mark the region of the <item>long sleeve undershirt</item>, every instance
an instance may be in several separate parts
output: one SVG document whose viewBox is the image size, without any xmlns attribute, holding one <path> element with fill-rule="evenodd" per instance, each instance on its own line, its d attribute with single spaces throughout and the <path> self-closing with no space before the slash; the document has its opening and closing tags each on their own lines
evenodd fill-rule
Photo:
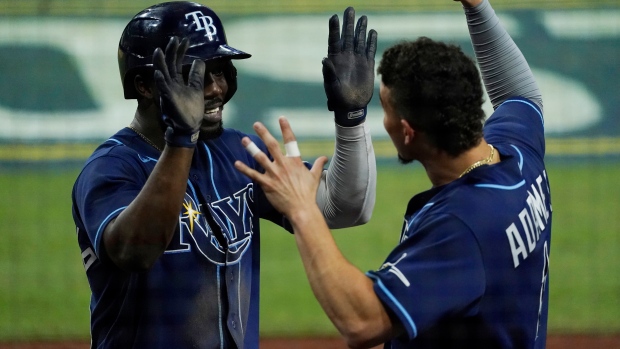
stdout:
<svg viewBox="0 0 620 349">
<path fill-rule="evenodd" d="M 328 170 L 323 172 L 317 195 L 317 202 L 330 228 L 342 228 L 354 226 L 366 223 L 370 218 L 374 208 L 376 192 L 376 164 L 373 145 L 371 141 L 370 132 L 365 122 L 355 127 L 341 127 L 336 124 L 336 134 L 335 151 Z"/>
<path fill-rule="evenodd" d="M 510 97 L 517 96 L 528 98 L 542 109 L 542 96 L 531 70 L 527 62 L 519 49 L 501 24 L 488 0 L 484 0 L 479 5 L 470 8 L 464 7 L 472 44 L 475 54 L 486 89 L 494 108 L 498 107 L 503 101 Z"/>
</svg>

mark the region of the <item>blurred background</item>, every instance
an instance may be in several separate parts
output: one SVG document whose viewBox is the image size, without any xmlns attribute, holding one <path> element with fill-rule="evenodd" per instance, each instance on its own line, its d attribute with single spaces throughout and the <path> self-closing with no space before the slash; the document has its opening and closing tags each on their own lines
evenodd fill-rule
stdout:
<svg viewBox="0 0 620 349">
<path fill-rule="evenodd" d="M 71 188 L 82 164 L 99 143 L 131 122 L 137 102 L 123 98 L 116 56 L 121 31 L 132 16 L 154 2 L 139 0 L 0 0 L 0 342 L 39 340 L 89 340 L 89 293 L 71 214 Z M 494 0 L 491 4 L 529 62 L 543 92 L 547 141 L 547 161 L 553 199 L 554 221 L 551 244 L 549 330 L 553 334 L 620 334 L 620 183 L 620 3 L 616 0 L 579 1 L 565 0 Z M 225 106 L 224 125 L 252 133 L 251 124 L 258 119 L 276 131 L 278 115 L 287 115 L 298 137 L 305 159 L 332 154 L 334 127 L 322 87 L 321 60 L 327 53 L 327 22 L 332 13 L 341 15 L 349 4 L 369 17 L 369 27 L 379 31 L 378 62 L 384 49 L 400 40 L 426 36 L 460 45 L 468 54 L 472 52 L 460 4 L 449 0 L 379 1 L 302 0 L 232 1 L 198 1 L 214 9 L 222 18 L 230 45 L 254 55 L 251 59 L 234 62 L 239 72 L 237 95 Z M 410 196 L 431 186 L 420 166 L 399 166 L 391 143 L 383 128 L 377 85 L 368 116 L 379 166 L 377 204 L 370 224 L 333 232 L 345 256 L 363 271 L 379 268 L 385 256 L 398 241 L 404 210 Z M 337 334 L 312 295 L 291 236 L 278 227 L 265 222 L 262 237 L 261 333 L 264 337 L 331 336 Z"/>
</svg>

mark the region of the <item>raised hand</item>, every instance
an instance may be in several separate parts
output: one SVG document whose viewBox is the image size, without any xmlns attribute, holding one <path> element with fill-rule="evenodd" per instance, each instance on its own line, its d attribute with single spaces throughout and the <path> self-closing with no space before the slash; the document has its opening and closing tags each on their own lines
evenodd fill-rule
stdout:
<svg viewBox="0 0 620 349">
<path fill-rule="evenodd" d="M 177 38 L 173 36 L 167 45 L 165 55 L 159 47 L 154 52 L 153 62 L 155 69 L 154 78 L 160 94 L 160 104 L 163 121 L 168 127 L 165 136 L 168 145 L 180 147 L 194 147 L 197 141 L 204 112 L 204 84 L 205 62 L 195 59 L 190 70 L 187 83 L 185 83 L 182 73 L 182 64 L 185 53 L 189 45 L 189 40 L 185 38 L 179 43 Z"/>
<path fill-rule="evenodd" d="M 362 15 L 354 28 L 355 12 L 351 6 L 344 11 L 342 31 L 341 36 L 338 15 L 333 15 L 329 21 L 328 56 L 322 60 L 323 66 L 324 87 L 328 102 L 328 109 L 335 112 L 335 122 L 342 126 L 356 126 L 365 120 L 367 106 L 371 99 L 374 91 L 375 63 L 375 55 L 377 47 L 377 32 L 371 29 L 366 39 L 367 17 Z"/>
<path fill-rule="evenodd" d="M 247 137 L 242 138 L 242 143 L 260 165 L 266 170 L 263 174 L 249 167 L 240 161 L 235 162 L 235 168 L 258 183 L 259 183 L 267 198 L 276 209 L 290 219 L 296 214 L 304 212 L 307 208 L 316 205 L 316 193 L 327 158 L 323 156 L 316 159 L 310 171 L 301 160 L 293 132 L 286 118 L 281 117 L 279 121 L 287 154 L 282 154 L 279 143 L 259 121 L 253 125 L 256 132 L 264 142 L 273 158 L 273 162 Z"/>
</svg>

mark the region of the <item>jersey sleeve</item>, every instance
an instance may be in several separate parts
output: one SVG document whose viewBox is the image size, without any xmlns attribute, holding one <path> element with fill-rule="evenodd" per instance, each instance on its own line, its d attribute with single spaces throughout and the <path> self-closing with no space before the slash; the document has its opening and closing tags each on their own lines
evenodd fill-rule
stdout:
<svg viewBox="0 0 620 349">
<path fill-rule="evenodd" d="M 95 158 L 86 165 L 77 180 L 75 188 L 75 204 L 82 222 L 97 256 L 101 258 L 101 242 L 103 232 L 108 223 L 119 215 L 134 199 L 138 194 L 146 181 L 148 174 L 137 165 L 133 165 L 128 161 L 112 155 Z"/>
<path fill-rule="evenodd" d="M 492 144 L 509 143 L 517 146 L 526 148 L 543 158 L 545 153 L 544 122 L 542 111 L 532 102 L 526 98 L 516 97 L 504 101 L 495 111 L 487 121 L 484 128 L 484 137 L 487 142 Z"/>
<path fill-rule="evenodd" d="M 418 332 L 428 328 L 440 320 L 453 315 L 473 315 L 477 310 L 477 305 L 484 292 L 485 276 L 480 250 L 474 235 L 461 221 L 449 215 L 428 216 L 412 236 L 401 242 L 391 253 L 381 268 L 367 273 L 374 283 L 374 291 L 383 303 L 400 321 L 406 330 L 409 340 L 416 338 Z"/>
</svg>

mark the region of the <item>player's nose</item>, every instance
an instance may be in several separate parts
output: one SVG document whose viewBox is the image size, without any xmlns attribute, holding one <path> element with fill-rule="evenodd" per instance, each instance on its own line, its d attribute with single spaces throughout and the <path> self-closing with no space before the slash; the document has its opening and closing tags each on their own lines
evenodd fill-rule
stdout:
<svg viewBox="0 0 620 349">
<path fill-rule="evenodd" d="M 215 79 L 212 73 L 207 73 L 205 74 L 204 85 L 204 96 L 207 97 L 212 97 L 222 95 L 223 91 L 223 87 L 220 84 L 217 79 Z"/>
</svg>

